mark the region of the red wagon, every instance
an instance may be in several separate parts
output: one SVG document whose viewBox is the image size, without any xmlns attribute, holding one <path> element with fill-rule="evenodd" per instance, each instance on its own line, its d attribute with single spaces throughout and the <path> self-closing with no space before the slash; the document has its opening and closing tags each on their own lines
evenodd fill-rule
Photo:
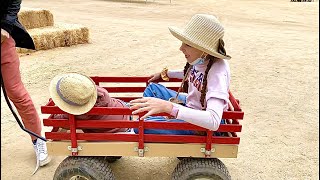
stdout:
<svg viewBox="0 0 320 180">
<path fill-rule="evenodd" d="M 42 114 L 49 114 L 48 118 L 43 120 L 43 125 L 52 127 L 51 132 L 46 132 L 44 136 L 48 139 L 47 144 L 49 155 L 67 155 L 68 157 L 61 162 L 54 175 L 54 179 L 106 179 L 111 180 L 115 178 L 109 164 L 124 156 L 155 157 L 176 157 L 180 159 L 179 163 L 172 174 L 172 179 L 176 180 L 197 179 L 230 179 L 229 173 L 225 165 L 217 158 L 236 158 L 238 153 L 238 146 L 241 138 L 236 134 L 241 131 L 242 127 L 239 121 L 243 119 L 244 114 L 239 106 L 239 102 L 229 91 L 230 99 L 229 110 L 223 113 L 223 117 L 226 121 L 226 124 L 221 124 L 217 132 L 223 132 L 224 136 L 214 136 L 212 131 L 200 127 L 189 123 L 171 122 L 147 122 L 138 119 L 141 114 L 132 121 L 102 120 L 75 120 L 74 115 L 68 114 L 68 119 L 53 119 L 53 114 L 65 114 L 65 112 L 58 108 L 51 99 L 46 105 L 41 107 Z M 96 84 L 107 89 L 112 97 L 119 98 L 126 102 L 141 97 L 142 93 L 147 85 L 148 77 L 99 77 L 92 77 Z M 203 131 L 205 135 L 174 135 L 144 134 L 144 129 L 167 129 Z M 93 115 L 131 115 L 132 111 L 128 108 L 95 107 L 86 114 Z M 80 130 L 84 128 L 139 128 L 139 134 L 127 133 L 85 133 Z M 159 82 L 174 90 L 178 90 L 180 79 L 170 79 L 170 82 Z M 64 129 L 70 129 L 67 131 L 61 131 Z M 166 116 L 168 114 L 157 114 Z"/>
</svg>

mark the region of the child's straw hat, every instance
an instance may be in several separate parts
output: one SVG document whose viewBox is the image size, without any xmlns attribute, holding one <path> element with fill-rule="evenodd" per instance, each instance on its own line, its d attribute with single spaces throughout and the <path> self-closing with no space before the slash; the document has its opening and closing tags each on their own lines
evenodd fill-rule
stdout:
<svg viewBox="0 0 320 180">
<path fill-rule="evenodd" d="M 173 36 L 182 41 L 182 42 L 207 53 L 215 57 L 223 59 L 230 59 L 231 57 L 226 54 L 224 47 L 224 43 L 222 39 L 224 35 L 224 29 L 217 18 L 213 15 L 201 14 L 195 14 L 191 19 L 184 29 L 180 29 L 175 27 L 168 27 Z"/>
<path fill-rule="evenodd" d="M 78 115 L 83 114 L 89 111 L 93 107 L 96 102 L 97 98 L 97 92 L 96 85 L 90 77 L 81 74 L 75 73 L 64 74 L 55 76 L 52 80 L 49 87 L 50 95 L 55 104 L 62 110 L 66 112 L 71 114 Z"/>
</svg>

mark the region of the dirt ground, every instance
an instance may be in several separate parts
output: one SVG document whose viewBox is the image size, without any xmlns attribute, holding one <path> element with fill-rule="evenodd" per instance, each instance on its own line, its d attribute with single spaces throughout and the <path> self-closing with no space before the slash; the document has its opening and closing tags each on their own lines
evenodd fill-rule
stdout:
<svg viewBox="0 0 320 180">
<path fill-rule="evenodd" d="M 250 179 L 318 179 L 319 173 L 319 116 L 319 74 L 319 2 L 306 3 L 292 2 L 288 0 L 262 0 L 258 1 L 248 0 L 229 1 L 201 0 L 172 0 L 171 5 L 169 0 L 142 1 L 94 0 L 87 1 L 77 0 L 46 1 L 40 0 L 24 0 L 22 6 L 27 7 L 48 9 L 53 13 L 56 23 L 72 23 L 86 25 L 90 30 L 90 43 L 82 45 L 36 52 L 21 58 L 21 73 L 26 87 L 33 98 L 39 114 L 41 105 L 45 104 L 49 97 L 48 85 L 51 79 L 59 73 L 76 72 L 100 76 L 139 76 L 159 72 L 165 65 L 170 69 L 181 69 L 185 63 L 184 55 L 179 51 L 180 42 L 171 35 L 167 27 L 171 25 L 181 27 L 196 13 L 208 13 L 217 15 L 226 28 L 225 40 L 227 53 L 232 56 L 230 63 L 232 76 L 231 91 L 240 101 L 245 115 L 239 148 L 238 159 L 221 159 L 226 165 L 233 179 L 245 180 Z M 36 180 L 51 179 L 58 165 L 65 157 L 54 157 L 49 165 L 40 169 L 33 177 L 31 174 L 35 165 L 35 155 L 28 135 L 20 130 L 1 96 L 1 178 L 6 180 L 13 179 L 29 179 Z M 178 162 L 177 158 L 150 158 L 124 157 L 111 166 L 119 180 L 165 180 L 170 178 L 171 173 Z M 44 126 L 44 131 L 50 130 Z"/>
</svg>

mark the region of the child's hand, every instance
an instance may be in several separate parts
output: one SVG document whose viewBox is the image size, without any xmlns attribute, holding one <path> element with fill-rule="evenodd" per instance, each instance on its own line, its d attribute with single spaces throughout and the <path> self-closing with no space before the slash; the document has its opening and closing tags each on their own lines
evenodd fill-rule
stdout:
<svg viewBox="0 0 320 180">
<path fill-rule="evenodd" d="M 149 80 L 148 81 L 149 83 L 160 79 L 161 78 L 161 74 L 160 73 L 156 73 L 152 75 L 151 75 Z"/>
<path fill-rule="evenodd" d="M 173 107 L 172 103 L 171 102 L 156 98 L 150 97 L 143 97 L 145 98 L 141 98 L 130 101 L 130 109 L 137 109 L 131 113 L 134 114 L 136 114 L 141 113 L 147 111 L 147 113 L 143 116 L 141 118 L 142 120 L 151 115 L 161 113 L 170 113 Z"/>
</svg>

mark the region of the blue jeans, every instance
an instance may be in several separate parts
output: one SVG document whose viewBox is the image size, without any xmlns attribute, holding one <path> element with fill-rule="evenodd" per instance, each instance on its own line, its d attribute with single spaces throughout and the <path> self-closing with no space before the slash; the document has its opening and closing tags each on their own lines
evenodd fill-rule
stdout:
<svg viewBox="0 0 320 180">
<path fill-rule="evenodd" d="M 176 97 L 177 93 L 176 91 L 172 90 L 167 88 L 161 84 L 154 83 L 150 83 L 146 88 L 143 94 L 143 97 L 155 97 L 160 99 L 167 100 L 167 101 L 172 97 Z M 184 102 L 185 105 L 186 101 L 186 95 L 179 94 L 178 97 L 178 99 Z"/>
<path fill-rule="evenodd" d="M 161 84 L 155 83 L 150 83 L 146 88 L 143 94 L 143 97 L 152 97 L 159 98 L 164 100 L 168 100 L 172 97 L 176 97 L 177 93 L 177 92 L 167 88 Z M 180 130 L 160 129 L 145 129 L 144 132 L 146 134 L 163 134 L 184 135 L 194 135 L 195 133 L 194 131 L 190 130 Z M 165 117 L 161 116 L 150 116 L 145 119 L 145 121 L 170 122 L 185 122 L 184 120 L 176 119 L 166 119 Z M 178 99 L 182 101 L 186 104 L 186 95 L 180 94 L 179 93 L 178 98 Z M 135 128 L 133 132 L 138 133 L 138 129 Z M 220 135 L 220 133 L 215 131 L 215 135 Z M 220 121 L 223 122 L 220 124 L 224 124 L 224 121 Z"/>
<path fill-rule="evenodd" d="M 145 129 L 144 132 L 146 134 L 165 134 L 182 135 L 194 135 L 195 133 L 194 131 L 190 130 L 181 130 L 163 129 Z M 177 119 L 166 119 L 165 117 L 161 116 L 150 116 L 143 121 L 147 121 L 145 122 L 149 121 L 164 122 L 185 122 L 185 121 Z M 134 127 L 134 131 L 137 135 L 139 132 L 139 130 L 135 128 Z"/>
</svg>

